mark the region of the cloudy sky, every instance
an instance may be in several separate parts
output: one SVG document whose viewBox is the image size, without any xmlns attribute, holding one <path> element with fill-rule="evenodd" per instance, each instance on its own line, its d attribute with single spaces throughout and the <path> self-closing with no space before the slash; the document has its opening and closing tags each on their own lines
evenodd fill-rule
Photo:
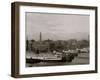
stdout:
<svg viewBox="0 0 100 80">
<path fill-rule="evenodd" d="M 25 18 L 26 22 L 25 21 L 26 25 L 26 38 L 30 39 L 39 40 L 39 35 L 41 31 L 42 35 L 42 39 L 44 40 L 48 39 L 55 40 L 61 40 L 76 39 L 78 40 L 83 39 L 88 39 L 89 31 L 89 16 L 87 15 L 79 15 L 69 14 L 71 15 L 67 14 L 56 14 L 40 13 L 26 13 L 26 20 Z"/>
</svg>

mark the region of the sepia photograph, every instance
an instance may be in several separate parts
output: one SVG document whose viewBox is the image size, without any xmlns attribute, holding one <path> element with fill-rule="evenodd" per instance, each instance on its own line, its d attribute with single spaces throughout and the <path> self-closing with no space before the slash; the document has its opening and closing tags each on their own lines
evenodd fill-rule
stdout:
<svg viewBox="0 0 100 80">
<path fill-rule="evenodd" d="M 95 6 L 88 6 L 74 5 L 54 4 L 39 3 L 23 2 L 14 2 L 11 7 L 12 13 L 12 24 L 11 28 L 12 34 L 11 32 L 12 37 L 11 42 L 12 42 L 11 63 L 11 76 L 14 77 L 18 78 L 27 77 L 35 77 L 63 75 L 64 75 L 84 74 L 89 73 L 96 73 L 98 72 L 97 67 L 97 55 L 98 57 L 97 51 L 98 47 L 97 46 L 97 35 L 98 31 L 97 26 L 97 7 Z"/>
<path fill-rule="evenodd" d="M 68 14 L 52 13 L 48 13 L 30 12 L 26 12 L 25 15 L 25 37 L 26 55 L 26 67 L 35 67 L 46 66 L 50 66 L 71 65 L 82 65 L 89 64 L 90 54 L 89 52 L 90 46 L 89 47 L 90 41 L 90 32 L 89 28 L 90 24 L 90 17 L 89 15 L 81 14 Z"/>
</svg>

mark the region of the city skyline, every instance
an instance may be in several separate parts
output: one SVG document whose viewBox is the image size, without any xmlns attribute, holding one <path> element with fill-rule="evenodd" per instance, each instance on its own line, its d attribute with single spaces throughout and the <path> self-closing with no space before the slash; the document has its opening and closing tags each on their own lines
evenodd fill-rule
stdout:
<svg viewBox="0 0 100 80">
<path fill-rule="evenodd" d="M 41 41 L 47 40 L 51 40 L 53 39 L 47 38 L 48 39 L 43 39 L 42 35 L 41 31 L 39 37 L 38 35 L 38 40 L 32 39 L 34 38 L 28 39 L 28 37 L 26 37 L 26 40 L 30 40 Z M 71 39 L 66 39 L 69 40 L 74 40 L 72 39 L 77 40 L 76 38 L 75 38 L 69 38 Z M 79 39 L 82 40 L 89 40 L 89 34 L 87 39 Z M 65 40 L 59 39 L 59 40 L 66 41 L 66 40 Z M 56 40 L 52 40 L 54 41 L 58 41 Z"/>
</svg>

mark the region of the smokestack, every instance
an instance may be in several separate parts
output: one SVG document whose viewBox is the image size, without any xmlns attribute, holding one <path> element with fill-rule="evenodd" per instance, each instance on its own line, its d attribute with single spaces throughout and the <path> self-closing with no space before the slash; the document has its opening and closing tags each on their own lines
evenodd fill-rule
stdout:
<svg viewBox="0 0 100 80">
<path fill-rule="evenodd" d="M 42 35 L 40 31 L 40 41 L 42 41 Z"/>
</svg>

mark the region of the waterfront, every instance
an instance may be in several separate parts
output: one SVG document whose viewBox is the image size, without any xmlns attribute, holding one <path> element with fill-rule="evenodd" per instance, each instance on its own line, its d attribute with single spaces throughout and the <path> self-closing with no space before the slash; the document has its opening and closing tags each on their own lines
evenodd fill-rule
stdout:
<svg viewBox="0 0 100 80">
<path fill-rule="evenodd" d="M 71 15 L 54 14 L 50 14 L 30 13 L 26 13 L 26 36 L 25 34 L 26 40 L 25 42 L 26 46 L 26 67 L 50 66 L 63 65 L 72 65 L 89 64 L 90 52 L 89 54 L 90 44 L 89 20 L 89 16 L 85 16 L 77 15 L 77 16 L 73 14 Z"/>
<path fill-rule="evenodd" d="M 60 66 L 60 65 L 85 65 L 85 64 L 89 64 L 89 53 L 79 53 L 78 56 L 74 57 L 74 59 L 71 62 L 38 62 L 38 63 L 26 63 L 26 67 L 39 67 L 39 66 L 56 66 L 57 65 L 57 66 Z M 27 57 L 31 56 L 31 57 L 41 56 L 42 57 L 43 56 L 47 57 L 47 56 L 55 57 L 53 55 L 46 53 L 44 54 L 44 53 L 42 53 L 37 55 L 34 53 L 33 52 L 27 53 Z M 46 55 L 45 55 L 46 54 Z"/>
</svg>

